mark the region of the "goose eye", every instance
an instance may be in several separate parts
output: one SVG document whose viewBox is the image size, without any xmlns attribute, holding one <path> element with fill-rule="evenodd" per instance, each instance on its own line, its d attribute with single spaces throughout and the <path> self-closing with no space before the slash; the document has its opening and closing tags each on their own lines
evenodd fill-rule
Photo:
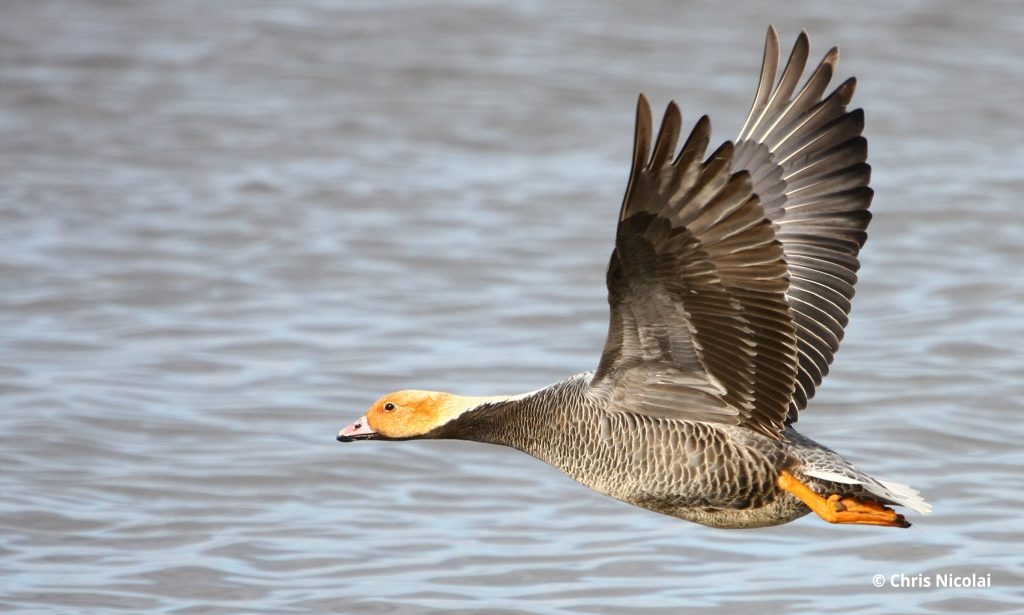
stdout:
<svg viewBox="0 0 1024 615">
<path fill-rule="evenodd" d="M 395 408 L 395 404 L 388 402 L 383 407 L 384 411 L 389 412 L 394 410 Z"/>
</svg>

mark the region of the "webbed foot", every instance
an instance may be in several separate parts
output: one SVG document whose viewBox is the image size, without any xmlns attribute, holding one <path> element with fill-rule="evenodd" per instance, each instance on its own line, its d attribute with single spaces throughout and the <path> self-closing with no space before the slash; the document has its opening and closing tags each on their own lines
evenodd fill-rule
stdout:
<svg viewBox="0 0 1024 615">
<path fill-rule="evenodd" d="M 798 498 L 820 517 L 829 523 L 846 524 L 860 524 L 907 528 L 911 526 L 902 515 L 879 503 L 835 494 L 825 498 L 817 494 L 787 471 L 783 471 L 778 478 L 778 486 Z"/>
</svg>

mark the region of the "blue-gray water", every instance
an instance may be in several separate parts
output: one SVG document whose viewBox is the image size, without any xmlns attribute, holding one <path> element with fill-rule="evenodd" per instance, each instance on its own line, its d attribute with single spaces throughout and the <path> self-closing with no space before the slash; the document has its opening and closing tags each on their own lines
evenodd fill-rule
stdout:
<svg viewBox="0 0 1024 615">
<path fill-rule="evenodd" d="M 22 612 L 395 612 L 618 613 L 732 610 L 945 613 L 1015 612 L 1024 600 L 1022 497 L 1024 374 L 1024 107 L 1024 10 L 1018 2 L 783 3 L 447 3 L 306 2 L 300 3 L 92 2 L 4 2 L 0 14 L 0 609 Z M 830 526 L 810 516 L 784 527 L 752 531 L 711 530 L 604 499 L 518 452 L 465 443 L 337 444 L 333 436 L 381 393 L 403 387 L 481 394 L 522 392 L 595 366 L 607 326 L 603 274 L 629 162 L 635 96 L 644 90 L 657 106 L 677 98 L 688 121 L 710 112 L 718 141 L 733 136 L 754 92 L 765 26 L 778 25 L 786 45 L 806 26 L 817 59 L 834 43 L 843 47 L 840 75 L 861 78 L 856 103 L 866 108 L 877 196 L 852 323 L 832 373 L 799 426 L 869 470 L 919 487 L 936 508 L 909 530 Z M 935 588 L 941 573 L 991 575 L 991 588 Z M 930 579 L 929 588 L 873 588 L 875 574 Z"/>
</svg>

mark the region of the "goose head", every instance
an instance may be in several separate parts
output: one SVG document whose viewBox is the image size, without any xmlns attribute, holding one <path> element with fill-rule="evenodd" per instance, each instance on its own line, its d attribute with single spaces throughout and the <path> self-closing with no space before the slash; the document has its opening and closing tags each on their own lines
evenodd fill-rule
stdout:
<svg viewBox="0 0 1024 615">
<path fill-rule="evenodd" d="M 450 422 L 465 413 L 490 400 L 492 398 L 464 397 L 442 392 L 417 390 L 403 390 L 385 395 L 372 404 L 363 416 L 340 431 L 337 436 L 337 441 L 344 442 L 373 439 L 400 440 L 421 437 Z"/>
</svg>

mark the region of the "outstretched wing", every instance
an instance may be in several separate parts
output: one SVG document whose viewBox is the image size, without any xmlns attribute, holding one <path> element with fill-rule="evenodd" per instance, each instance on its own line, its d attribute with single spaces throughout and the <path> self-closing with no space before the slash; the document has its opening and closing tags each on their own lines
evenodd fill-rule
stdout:
<svg viewBox="0 0 1024 615">
<path fill-rule="evenodd" d="M 786 295 L 796 326 L 799 361 L 796 386 L 787 421 L 795 421 L 827 373 L 847 323 L 859 267 L 858 254 L 866 239 L 866 229 L 871 217 L 868 209 L 873 193 L 868 186 L 870 178 L 862 110 L 846 111 L 856 84 L 852 77 L 824 97 L 838 60 L 838 49 L 831 49 L 800 89 L 796 89 L 806 66 L 809 47 L 807 34 L 801 32 L 778 81 L 779 46 L 777 32 L 769 26 L 760 81 L 752 108 L 735 145 L 734 168 L 748 171 L 767 218 L 772 221 L 776 238 L 781 242 L 791 282 Z"/>
<path fill-rule="evenodd" d="M 745 425 L 775 437 L 783 427 L 795 384 L 797 362 L 795 329 L 786 296 L 788 284 L 783 249 L 752 187 L 750 173 L 733 173 L 734 147 L 727 142 L 705 160 L 711 125 L 705 116 L 699 120 L 679 154 L 675 156 L 682 119 L 674 102 L 669 105 L 652 151 L 650 108 L 642 95 L 638 104 L 633 165 L 620 215 L 615 246 L 607 273 L 611 317 L 608 338 L 591 386 L 608 397 L 611 410 L 663 417 Z"/>
</svg>

